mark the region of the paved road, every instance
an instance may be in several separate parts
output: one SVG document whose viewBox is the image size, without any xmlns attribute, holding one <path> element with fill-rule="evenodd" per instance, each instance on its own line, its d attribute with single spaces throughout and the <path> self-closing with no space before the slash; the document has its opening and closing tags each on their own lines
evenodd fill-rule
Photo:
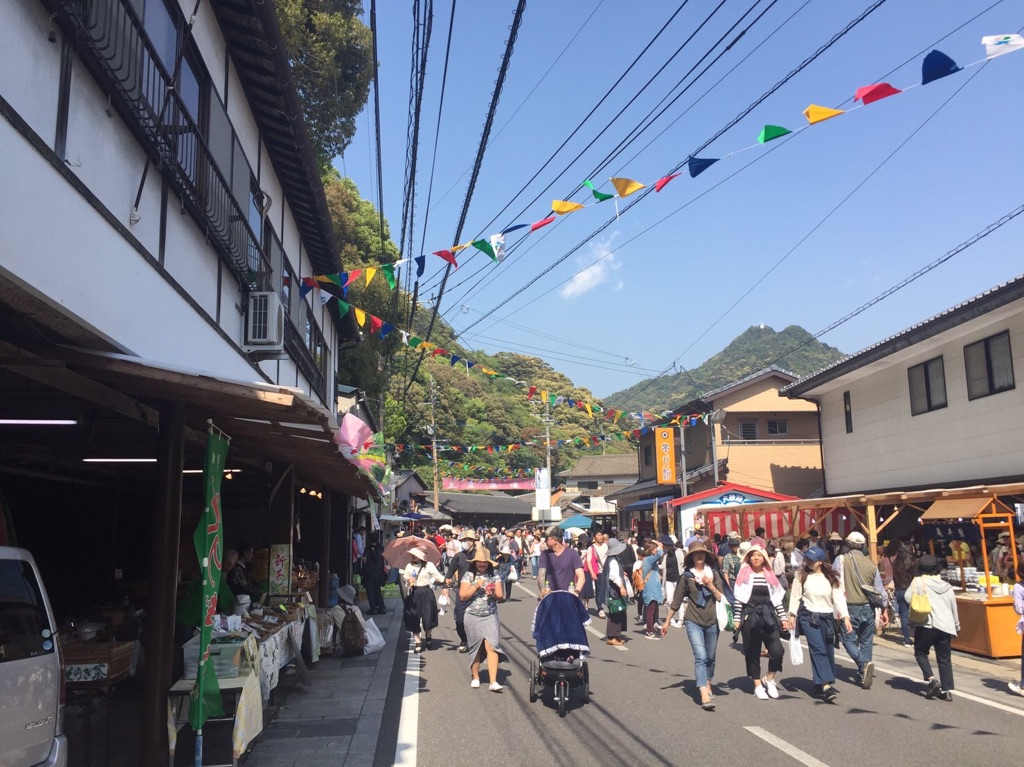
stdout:
<svg viewBox="0 0 1024 767">
<path fill-rule="evenodd" d="M 566 718 L 560 719 L 549 694 L 531 705 L 528 699 L 529 665 L 536 658 L 529 625 L 536 602 L 533 580 L 515 586 L 511 603 L 500 605 L 503 642 L 509 658 L 498 675 L 506 691 L 492 694 L 485 687 L 470 689 L 467 657 L 454 652 L 457 638 L 450 612 L 434 633 L 434 649 L 416 657 L 411 652 L 399 733 L 398 763 L 426 767 L 463 762 L 477 750 L 489 762 L 523 765 L 559 764 L 592 767 L 596 764 L 668 765 L 704 759 L 727 763 L 737 758 L 751 758 L 761 765 L 817 765 L 861 767 L 866 764 L 940 765 L 975 757 L 987 764 L 1020 764 L 1020 734 L 1024 725 L 1024 699 L 1007 693 L 1006 681 L 1014 678 L 1014 663 L 981 661 L 957 654 L 955 662 L 957 689 L 953 703 L 924 699 L 920 675 L 910 649 L 885 641 L 876 641 L 876 679 L 871 691 L 855 686 L 853 668 L 843 650 L 838 650 L 840 698 L 835 706 L 811 698 L 809 664 L 783 669 L 780 700 L 760 701 L 752 695 L 739 648 L 723 636 L 718 648 L 717 711 L 709 714 L 698 706 L 689 644 L 682 629 L 671 629 L 666 640 L 648 641 L 631 623 L 627 646 L 615 649 L 601 642 L 605 621 L 594 618 L 591 627 L 593 657 L 590 661 L 593 701 L 585 706 L 575 697 Z"/>
</svg>

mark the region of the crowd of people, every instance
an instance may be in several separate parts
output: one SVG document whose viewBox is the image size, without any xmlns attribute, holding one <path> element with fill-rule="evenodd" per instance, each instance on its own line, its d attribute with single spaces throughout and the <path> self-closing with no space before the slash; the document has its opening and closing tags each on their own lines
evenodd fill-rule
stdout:
<svg viewBox="0 0 1024 767">
<path fill-rule="evenodd" d="M 684 628 L 690 648 L 701 708 L 716 710 L 713 685 L 720 633 L 729 633 L 743 651 L 750 693 L 762 700 L 779 699 L 778 679 L 787 658 L 783 643 L 803 636 L 808 652 L 813 695 L 830 704 L 837 700 L 835 651 L 841 646 L 856 665 L 859 686 L 870 690 L 874 676 L 873 645 L 877 630 L 897 621 L 903 645 L 913 648 L 927 698 L 951 702 L 954 685 L 950 643 L 961 630 L 953 588 L 940 577 L 948 559 L 916 551 L 912 543 L 894 539 L 887 544 L 877 566 L 867 554 L 867 538 L 859 532 L 822 539 L 815 530 L 795 541 L 766 540 L 760 528 L 746 541 L 736 532 L 708 537 L 699 530 L 682 541 L 671 535 L 617 537 L 614 530 L 571 535 L 557 526 L 543 528 L 524 525 L 509 529 L 460 527 L 410 533 L 432 540 L 443 556 L 437 568 L 419 551 L 402 573 L 406 627 L 414 636 L 415 652 L 429 649 L 439 613 L 434 589 L 440 583 L 442 602 L 452 605 L 459 652 L 469 655 L 471 687 L 480 687 L 481 666 L 486 666 L 490 691 L 501 692 L 497 667 L 503 659 L 497 605 L 511 598 L 512 586 L 518 579 L 535 579 L 539 599 L 552 591 L 573 591 L 592 615 L 605 619 L 605 641 L 612 647 L 626 644 L 631 601 L 644 638 L 656 641 L 666 636 L 671 628 Z M 1015 579 L 1014 599 L 1024 649 L 1024 557 Z M 1011 542 L 1004 533 L 990 552 L 993 566 L 1005 569 Z M 1019 681 L 1010 682 L 1011 692 L 1024 695 L 1024 658 Z M 934 675 L 930 657 L 933 652 L 939 675 Z M 381 583 L 388 568 L 379 571 Z"/>
</svg>

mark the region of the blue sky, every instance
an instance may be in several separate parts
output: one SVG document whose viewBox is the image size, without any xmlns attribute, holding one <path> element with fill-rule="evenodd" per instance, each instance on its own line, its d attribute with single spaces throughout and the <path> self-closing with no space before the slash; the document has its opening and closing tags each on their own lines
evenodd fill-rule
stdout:
<svg viewBox="0 0 1024 767">
<path fill-rule="evenodd" d="M 1024 50 L 918 87 L 924 54 L 936 47 L 964 67 L 984 58 L 981 36 L 1021 32 L 1024 3 L 950 0 L 890 0 L 699 154 L 723 159 L 694 180 L 685 173 L 656 194 L 650 193 L 616 221 L 612 201 L 569 214 L 534 234 L 511 233 L 506 261 L 496 266 L 484 254 L 464 250 L 445 290 L 440 310 L 468 348 L 493 353 L 504 350 L 539 356 L 600 397 L 676 366 L 695 368 L 753 324 L 818 332 L 1023 204 Z M 460 243 L 547 217 L 552 199 L 591 200 L 575 188 L 587 177 L 609 192 L 608 177 L 623 176 L 652 185 L 872 4 L 868 2 L 778 2 L 649 129 L 610 162 L 608 156 L 716 42 L 751 7 L 740 30 L 770 5 L 770 0 L 729 0 L 642 93 L 641 88 L 704 21 L 716 3 L 690 1 L 546 168 L 542 167 L 679 7 L 677 2 L 628 2 L 528 2 Z M 481 133 L 516 4 L 513 0 L 457 3 L 437 149 L 433 158 L 451 4 L 437 0 L 422 110 L 412 257 L 452 246 Z M 1023 215 L 820 340 L 850 354 L 1022 272 Z M 381 0 L 378 9 L 384 209 L 397 242 L 401 228 L 412 17 L 409 3 Z M 884 81 L 906 91 L 762 146 L 755 139 L 765 123 L 800 129 L 810 103 L 850 110 L 857 87 Z M 371 201 L 377 199 L 372 96 L 351 146 L 337 164 Z M 429 254 L 420 297 L 436 296 L 444 262 Z M 528 288 L 527 283 L 563 257 L 562 262 Z"/>
</svg>

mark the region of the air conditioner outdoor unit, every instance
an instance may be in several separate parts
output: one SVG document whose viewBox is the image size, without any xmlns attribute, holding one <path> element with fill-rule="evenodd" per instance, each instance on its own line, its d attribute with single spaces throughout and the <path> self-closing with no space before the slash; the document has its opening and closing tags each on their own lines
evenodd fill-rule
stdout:
<svg viewBox="0 0 1024 767">
<path fill-rule="evenodd" d="M 246 351 L 266 351 L 283 349 L 284 339 L 284 325 L 285 321 L 284 308 L 277 293 L 273 292 L 254 292 L 249 294 L 248 307 L 246 319 Z"/>
</svg>

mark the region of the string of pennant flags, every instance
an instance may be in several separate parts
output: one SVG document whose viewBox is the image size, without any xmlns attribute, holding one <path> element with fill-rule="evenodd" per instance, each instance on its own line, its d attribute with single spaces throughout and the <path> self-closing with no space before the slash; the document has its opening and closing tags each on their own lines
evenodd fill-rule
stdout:
<svg viewBox="0 0 1024 767">
<path fill-rule="evenodd" d="M 687 172 L 691 178 L 695 178 L 719 161 L 751 148 L 800 131 L 812 126 L 921 85 L 926 85 L 993 58 L 1024 48 L 1024 37 L 1018 34 L 983 36 L 982 41 L 986 53 L 985 58 L 962 67 L 947 55 L 934 49 L 923 58 L 921 82 L 899 88 L 885 82 L 858 87 L 853 98 L 861 104 L 846 111 L 812 104 L 802 112 L 808 123 L 796 129 L 770 124 L 764 125 L 757 138 L 757 144 L 717 157 L 689 157 L 686 162 Z M 529 235 L 557 221 L 559 217 L 612 200 L 617 207 L 617 201 L 652 185 L 657 194 L 683 173 L 676 172 L 663 176 L 650 184 L 623 177 L 609 178 L 615 194 L 600 191 L 591 179 L 582 182 L 590 190 L 593 200 L 587 203 L 556 199 L 552 201 L 549 215 L 532 223 L 516 223 L 488 236 L 439 250 L 432 253 L 458 269 L 456 254 L 469 248 L 482 252 L 498 264 L 503 260 L 506 252 L 506 235 L 528 228 L 524 235 Z M 424 255 L 416 259 L 418 266 L 417 278 L 422 276 Z"/>
</svg>

